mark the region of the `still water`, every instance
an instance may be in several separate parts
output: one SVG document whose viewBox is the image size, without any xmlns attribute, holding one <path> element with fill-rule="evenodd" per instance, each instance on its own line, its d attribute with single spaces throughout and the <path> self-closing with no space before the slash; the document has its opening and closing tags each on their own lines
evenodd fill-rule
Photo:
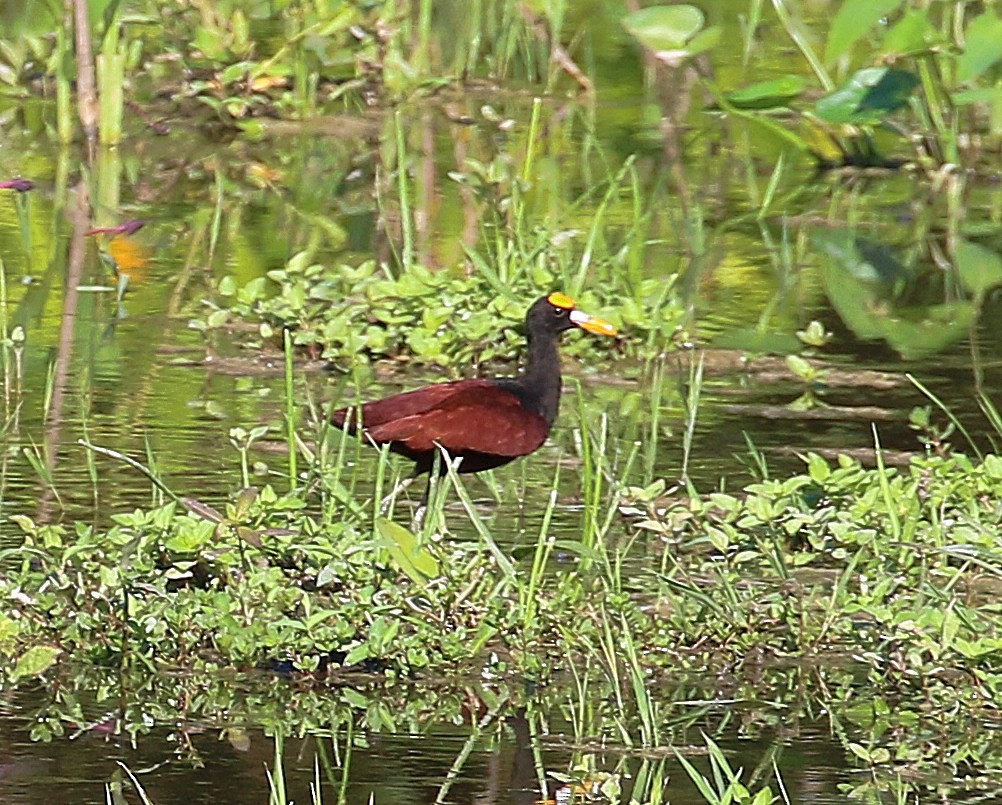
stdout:
<svg viewBox="0 0 1002 805">
<path fill-rule="evenodd" d="M 85 199 L 78 154 L 62 151 L 35 124 L 52 111 L 6 114 L 0 177 L 29 176 L 39 185 L 27 198 L 0 195 L 0 239 L 6 288 L 6 333 L 20 326 L 26 339 L 5 364 L 6 423 L 0 479 L 0 541 L 16 532 L 9 517 L 22 513 L 42 522 L 108 523 L 110 515 L 159 502 L 147 478 L 120 461 L 87 453 L 81 439 L 149 463 L 173 490 L 220 507 L 240 482 L 240 460 L 227 431 L 269 423 L 280 447 L 283 400 L 280 354 L 242 351 L 240 330 L 206 337 L 189 327 L 226 274 L 242 283 L 281 267 L 309 241 L 320 239 L 319 259 L 350 264 L 388 251 L 373 195 L 377 129 L 343 137 L 293 136 L 259 142 L 215 141 L 184 120 L 165 137 L 137 135 L 96 162 L 93 195 Z M 753 206 L 743 162 L 755 153 L 754 175 L 768 178 L 778 145 L 745 131 L 745 152 L 724 137 L 718 118 L 708 114 L 692 121 L 690 180 L 705 194 L 706 240 L 697 257 L 668 214 L 653 224 L 646 276 L 677 274 L 687 320 L 656 370 L 627 359 L 594 369 L 568 359 L 567 375 L 580 381 L 589 428 L 607 418 L 613 452 L 645 444 L 634 481 L 680 477 L 690 367 L 702 358 L 704 377 L 688 470 L 698 489 L 737 488 L 761 471 L 749 445 L 760 451 L 775 476 L 799 469 L 802 453 L 848 451 L 870 461 L 875 427 L 890 462 L 921 449 L 908 418 L 912 407 L 929 403 L 909 374 L 945 404 L 983 448 L 992 440 L 977 394 L 1002 404 L 1002 297 L 990 290 L 961 332 L 950 332 L 935 313 L 953 300 L 947 280 L 902 258 L 917 220 L 936 217 L 936 202 L 908 176 L 887 175 L 863 182 L 793 166 L 782 187 L 808 190 L 762 220 L 745 215 Z M 302 735 L 286 736 L 281 756 L 290 799 L 309 803 L 315 776 L 326 802 L 534 802 L 554 792 L 573 761 L 618 774 L 628 789 L 646 761 L 671 778 L 672 803 L 703 802 L 672 754 L 652 757 L 577 745 L 560 711 L 511 706 L 489 721 L 460 707 L 392 732 L 355 734 L 329 714 L 303 720 Z M 140 693 L 123 693 L 123 711 L 143 727 L 132 740 L 114 712 L 97 712 L 82 700 L 79 720 L 43 744 L 30 737 L 50 693 L 42 689 L 3 700 L 0 799 L 5 802 L 106 802 L 105 784 L 122 773 L 119 761 L 139 776 L 152 802 L 263 802 L 267 796 L 266 768 L 275 768 L 275 743 L 268 717 L 186 721 L 187 703 L 178 696 L 176 724 L 143 713 Z M 748 719 L 749 699 L 709 695 L 693 720 L 691 704 L 675 704 L 685 728 L 671 742 L 699 761 L 703 731 L 718 735 L 734 768 L 778 768 L 792 803 L 842 803 L 858 779 L 834 723 L 824 713 L 763 706 Z M 471 136 L 438 107 L 407 110 L 415 139 L 428 146 L 422 169 L 429 189 L 416 247 L 426 265 L 447 268 L 461 262 L 473 205 L 444 174 L 456 168 L 455 143 L 462 135 L 489 158 L 498 131 L 474 126 Z M 541 176 L 560 177 L 593 121 L 595 140 L 613 157 L 637 154 L 641 171 L 657 172 L 663 153 L 659 130 L 648 123 L 650 99 L 623 89 L 641 70 L 634 61 L 593 108 L 562 100 L 550 123 L 569 147 L 540 160 Z M 539 453 L 497 473 L 502 499 L 487 516 L 499 540 L 516 543 L 558 460 L 573 462 L 578 403 L 572 382 L 550 444 Z M 838 231 L 809 235 L 799 219 L 818 214 L 819 202 L 867 224 L 884 238 L 847 244 Z M 781 355 L 798 349 L 797 333 L 816 319 L 832 337 L 816 354 L 823 374 L 809 381 L 792 373 Z M 296 393 L 329 404 L 343 384 L 336 369 L 303 360 Z M 972 190 L 966 216 L 981 232 L 999 228 L 999 188 L 988 184 Z M 371 397 L 441 378 L 431 372 L 375 371 L 364 392 Z M 295 681 L 254 673 L 229 681 L 252 694 L 296 698 Z M 81 215 L 89 225 L 140 217 L 146 226 L 131 236 L 82 238 Z M 530 118 L 529 96 L 515 93 L 490 98 L 519 127 Z M 566 471 L 559 517 L 569 530 L 578 520 L 576 475 Z M 280 454 L 264 448 L 253 457 L 277 475 L 282 471 Z M 452 100 L 475 116 L 485 100 L 473 93 Z M 656 390 L 661 400 L 659 424 L 652 435 L 650 400 Z M 561 177 L 571 195 L 586 179 L 574 173 Z M 319 231 L 314 215 L 330 216 L 337 226 Z M 111 254 L 121 271 L 117 276 L 101 254 Z M 665 196 L 666 209 L 678 212 L 677 199 Z M 791 405 L 806 394 L 815 405 Z"/>
<path fill-rule="evenodd" d="M 540 801 L 542 784 L 552 798 L 569 784 L 548 773 L 562 774 L 581 758 L 555 722 L 547 735 L 531 735 L 524 711 L 507 717 L 500 727 L 472 740 L 470 725 L 439 724 L 412 736 L 385 733 L 356 736 L 350 742 L 329 728 L 318 727 L 307 737 L 285 739 L 283 758 L 289 801 L 310 802 L 318 780 L 322 801 L 428 803 L 443 797 L 446 802 L 498 802 L 526 805 Z M 151 802 L 233 803 L 264 802 L 268 796 L 263 770 L 274 768 L 275 742 L 258 731 L 184 724 L 173 730 L 157 727 L 134 746 L 115 734 L 114 720 L 83 730 L 68 729 L 66 746 L 37 744 L 29 738 L 30 721 L 25 718 L 37 697 L 26 697 L 1 718 L 5 760 L 0 778 L 0 798 L 9 803 L 69 802 L 99 805 L 106 802 L 102 782 L 113 778 L 121 763 L 138 775 Z M 845 769 L 841 748 L 825 724 L 790 725 L 763 731 L 752 740 L 736 738 L 721 743 L 735 768 L 757 769 L 765 758 L 776 763 L 792 801 L 823 805 L 846 802 L 845 786 L 853 785 L 855 774 Z M 643 759 L 624 752 L 595 749 L 585 755 L 595 768 L 615 771 L 624 789 L 631 790 L 644 763 L 671 779 L 667 790 L 672 802 L 700 802 L 697 791 L 673 756 Z M 691 745 L 681 738 L 672 743 L 703 769 L 705 747 L 694 729 Z M 720 708 L 701 723 L 709 731 L 729 717 L 726 708 Z"/>
</svg>

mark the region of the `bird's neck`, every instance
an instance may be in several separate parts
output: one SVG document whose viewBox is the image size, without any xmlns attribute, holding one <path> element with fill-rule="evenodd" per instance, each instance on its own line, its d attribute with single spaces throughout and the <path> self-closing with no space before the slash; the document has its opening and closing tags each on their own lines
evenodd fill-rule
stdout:
<svg viewBox="0 0 1002 805">
<path fill-rule="evenodd" d="M 528 358 L 524 374 L 518 381 L 528 405 L 538 413 L 551 426 L 555 420 L 558 412 L 562 382 L 557 337 L 544 335 L 530 338 L 528 345 Z"/>
</svg>

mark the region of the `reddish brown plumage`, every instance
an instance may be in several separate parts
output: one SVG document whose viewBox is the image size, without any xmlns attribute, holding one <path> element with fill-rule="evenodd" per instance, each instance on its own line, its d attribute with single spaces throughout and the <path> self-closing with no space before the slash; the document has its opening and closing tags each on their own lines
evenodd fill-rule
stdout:
<svg viewBox="0 0 1002 805">
<path fill-rule="evenodd" d="M 441 383 L 361 405 L 361 423 L 366 439 L 414 461 L 416 474 L 431 471 L 438 448 L 444 448 L 452 458 L 461 458 L 459 472 L 476 472 L 500 466 L 538 449 L 544 442 L 556 417 L 561 386 L 557 342 L 560 332 L 575 326 L 603 334 L 615 334 L 611 325 L 575 310 L 573 302 L 559 293 L 538 300 L 527 312 L 526 329 L 529 345 L 529 357 L 524 375 L 511 379 L 472 379 Z M 356 433 L 356 409 L 347 408 L 333 413 L 332 424 Z"/>
<path fill-rule="evenodd" d="M 542 416 L 527 409 L 514 393 L 504 390 L 492 380 L 472 379 L 437 384 L 362 405 L 362 422 L 367 439 L 415 461 L 417 473 L 430 471 L 437 445 L 441 445 L 453 457 L 462 457 L 460 472 L 475 472 L 502 465 L 538 449 L 546 439 L 550 426 Z M 344 427 L 348 410 L 337 411 L 331 419 L 337 427 Z"/>
</svg>

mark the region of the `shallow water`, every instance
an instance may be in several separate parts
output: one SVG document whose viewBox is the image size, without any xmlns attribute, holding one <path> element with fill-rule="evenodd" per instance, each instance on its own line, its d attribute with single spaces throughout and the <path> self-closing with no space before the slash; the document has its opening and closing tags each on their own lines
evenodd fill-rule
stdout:
<svg viewBox="0 0 1002 805">
<path fill-rule="evenodd" d="M 233 274 L 241 283 L 284 265 L 313 236 L 324 241 L 318 254 L 333 265 L 388 254 L 371 195 L 374 131 L 342 138 L 300 134 L 257 143 L 215 142 L 182 120 L 166 139 L 138 133 L 98 162 L 93 223 L 143 218 L 147 225 L 128 240 L 80 240 L 76 154 L 61 151 L 36 124 L 51 108 L 5 116 L 0 177 L 29 176 L 39 184 L 20 211 L 9 194 L 0 195 L 0 238 L 7 289 L 7 327 L 23 326 L 26 336 L 20 372 L 8 363 L 0 490 L 0 540 L 8 544 L 16 529 L 9 517 L 106 525 L 111 515 L 161 501 L 146 477 L 118 461 L 98 455 L 90 466 L 81 438 L 148 463 L 174 491 L 220 507 L 240 482 L 240 455 L 227 439 L 228 428 L 273 424 L 272 449 L 252 452 L 271 472 L 254 479 L 281 484 L 283 389 L 277 352 L 261 362 L 240 352 L 241 333 L 206 342 L 187 325 L 220 277 Z M 652 227 L 645 277 L 677 272 L 693 351 L 669 352 L 660 377 L 662 409 L 657 441 L 650 437 L 652 373 L 627 360 L 593 370 L 567 360 L 569 380 L 580 379 L 590 429 L 608 417 L 611 460 L 620 462 L 641 442 L 631 481 L 680 478 L 689 362 L 703 356 L 705 373 L 689 470 L 698 489 L 737 488 L 756 474 L 749 441 L 778 476 L 799 469 L 807 451 L 872 451 L 876 432 L 889 457 L 920 450 L 908 413 L 929 400 L 904 376 L 909 373 L 945 403 L 983 449 L 996 439 L 978 406 L 977 391 L 1002 404 L 1002 297 L 989 290 L 966 334 L 932 350 L 903 324 L 954 298 L 955 289 L 920 270 L 840 284 L 795 219 L 834 208 L 836 218 L 863 221 L 903 253 L 926 203 L 912 176 L 884 176 L 861 183 L 795 165 L 782 184 L 804 194 L 764 219 L 728 222 L 755 208 L 738 166 L 751 152 L 759 162 L 752 171 L 764 185 L 777 155 L 777 144 L 749 130 L 747 154 L 722 135 L 719 118 L 706 114 L 687 132 L 688 180 L 701 195 L 709 234 L 705 250 L 693 259 L 691 242 L 674 228 L 679 200 L 666 194 L 664 215 Z M 47 692 L 6 699 L 0 733 L 6 744 L 0 787 L 3 802 L 105 802 L 105 786 L 122 763 L 139 775 L 153 802 L 264 802 L 275 748 L 265 719 L 239 724 L 156 724 L 132 744 L 96 713 L 47 744 L 29 739 L 34 716 Z M 471 733 L 470 727 L 431 719 L 418 726 L 346 739 L 343 730 L 305 723 L 303 738 L 287 738 L 283 756 L 290 798 L 307 803 L 317 753 L 330 759 L 322 772 L 324 800 L 360 802 L 432 802 Z M 595 139 L 616 159 L 638 152 L 641 173 L 657 174 L 667 149 L 649 115 L 654 99 L 640 92 L 641 63 L 621 51 L 597 54 L 596 73 L 610 82 L 593 110 L 566 100 L 566 117 L 553 116 L 554 138 L 567 141 L 540 159 L 538 184 L 570 197 L 591 181 L 577 161 L 587 122 L 594 117 Z M 778 707 L 770 729 L 745 729 L 735 708 L 721 707 L 702 726 L 720 737 L 735 767 L 756 768 L 772 751 L 793 803 L 842 803 L 860 776 L 824 716 L 790 722 Z M 574 470 L 578 399 L 570 382 L 560 422 L 543 451 L 496 473 L 502 500 L 483 507 L 498 539 L 514 545 L 533 538 L 557 461 L 564 465 L 555 532 L 573 531 L 579 516 L 580 482 Z M 444 801 L 536 802 L 540 769 L 563 772 L 580 753 L 558 728 L 527 740 L 517 720 L 478 738 Z M 417 249 L 428 266 L 452 266 L 461 260 L 463 235 L 481 223 L 458 185 L 447 181 L 459 128 L 433 112 L 408 110 L 416 138 L 432 145 L 421 168 L 429 186 L 428 225 L 419 233 Z M 796 332 L 816 318 L 834 337 L 818 354 L 829 376 L 807 385 L 769 355 L 797 349 Z M 998 248 L 1000 188 L 987 181 L 970 194 L 966 225 L 992 234 L 977 241 Z M 331 402 L 342 378 L 311 363 L 302 367 L 300 395 Z M 439 378 L 428 371 L 374 379 L 364 390 L 369 397 Z M 668 793 L 673 804 L 702 801 L 672 757 Z M 219 242 L 211 257 L 207 247 L 215 207 L 215 170 L 227 180 Z M 499 111 L 523 125 L 529 116 L 528 94 L 491 96 Z M 490 155 L 502 136 L 482 122 L 470 128 L 473 153 Z M 114 276 L 100 258 L 98 246 L 115 254 L 131 279 L 119 301 Z M 261 185 L 251 167 L 282 166 L 278 189 Z M 318 235 L 312 213 L 330 216 L 344 236 Z M 809 388 L 823 404 L 804 413 L 789 405 Z M 473 92 L 450 99 L 475 116 L 484 99 Z M 616 769 L 617 756 L 593 752 L 598 769 Z M 488 487 L 476 478 L 469 483 L 475 498 L 489 498 Z M 852 316 L 853 305 L 870 310 L 870 329 Z M 780 259 L 784 237 L 793 242 L 789 263 Z M 680 745 L 701 745 L 694 728 Z M 449 522 L 461 533 L 463 516 L 455 512 Z M 75 244 L 84 248 L 81 261 L 70 261 Z M 965 802 L 963 793 L 949 790 L 949 802 Z M 595 209 L 586 205 L 576 226 Z"/>
<path fill-rule="evenodd" d="M 266 801 L 267 793 L 262 770 L 274 766 L 274 740 L 254 730 L 221 741 L 218 729 L 188 728 L 183 750 L 177 746 L 177 733 L 162 728 L 149 734 L 135 747 L 112 734 L 113 725 L 78 734 L 66 750 L 57 743 L 41 746 L 29 739 L 25 722 L 15 715 L 0 719 L 6 740 L 4 769 L 0 774 L 0 798 L 11 803 L 73 802 L 82 805 L 105 803 L 104 782 L 114 777 L 121 763 L 137 774 L 152 802 L 230 803 Z M 539 801 L 539 782 L 532 741 L 520 740 L 521 725 L 514 723 L 496 736 L 479 740 L 458 773 L 449 773 L 469 738 L 469 727 L 434 725 L 420 735 L 374 734 L 360 737 L 349 754 L 343 741 L 321 736 L 285 740 L 284 769 L 289 801 L 309 802 L 319 758 L 323 758 L 320 774 L 323 801 L 336 801 L 348 766 L 351 774 L 343 792 L 348 802 L 434 802 L 449 779 L 443 802 L 481 800 L 518 805 Z M 760 759 L 758 742 L 777 743 L 775 758 L 793 802 L 823 805 L 846 802 L 838 786 L 851 783 L 853 777 L 838 760 L 842 752 L 824 724 L 798 726 L 796 738 L 761 735 L 756 743 L 736 740 L 724 746 L 737 765 L 752 769 Z M 564 772 L 574 752 L 557 734 L 537 739 L 544 769 Z M 670 761 L 664 771 L 672 778 L 667 790 L 672 802 L 699 802 L 698 793 L 678 764 Z M 598 768 L 617 768 L 623 759 L 615 753 L 596 752 L 592 756 Z M 624 783 L 628 788 L 639 760 L 622 767 Z M 563 783 L 551 777 L 548 781 L 550 797 Z M 700 745 L 686 750 L 688 756 L 699 755 Z"/>
</svg>

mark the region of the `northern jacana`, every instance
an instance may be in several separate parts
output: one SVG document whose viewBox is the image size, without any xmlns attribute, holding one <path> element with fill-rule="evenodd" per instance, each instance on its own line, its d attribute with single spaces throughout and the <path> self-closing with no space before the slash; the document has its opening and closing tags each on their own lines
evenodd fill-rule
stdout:
<svg viewBox="0 0 1002 805">
<path fill-rule="evenodd" d="M 458 472 L 471 473 L 498 467 L 535 451 L 544 443 L 557 416 L 562 384 L 558 348 L 560 333 L 575 327 L 604 336 L 617 334 L 612 324 L 578 310 L 574 301 L 562 293 L 552 293 L 537 300 L 527 311 L 525 322 L 528 356 L 524 373 L 517 378 L 469 379 L 435 384 L 363 404 L 360 408 L 361 429 L 367 440 L 414 461 L 414 475 L 430 472 L 440 446 L 454 459 L 459 458 Z M 357 408 L 345 408 L 332 414 L 332 424 L 357 433 Z"/>
</svg>

